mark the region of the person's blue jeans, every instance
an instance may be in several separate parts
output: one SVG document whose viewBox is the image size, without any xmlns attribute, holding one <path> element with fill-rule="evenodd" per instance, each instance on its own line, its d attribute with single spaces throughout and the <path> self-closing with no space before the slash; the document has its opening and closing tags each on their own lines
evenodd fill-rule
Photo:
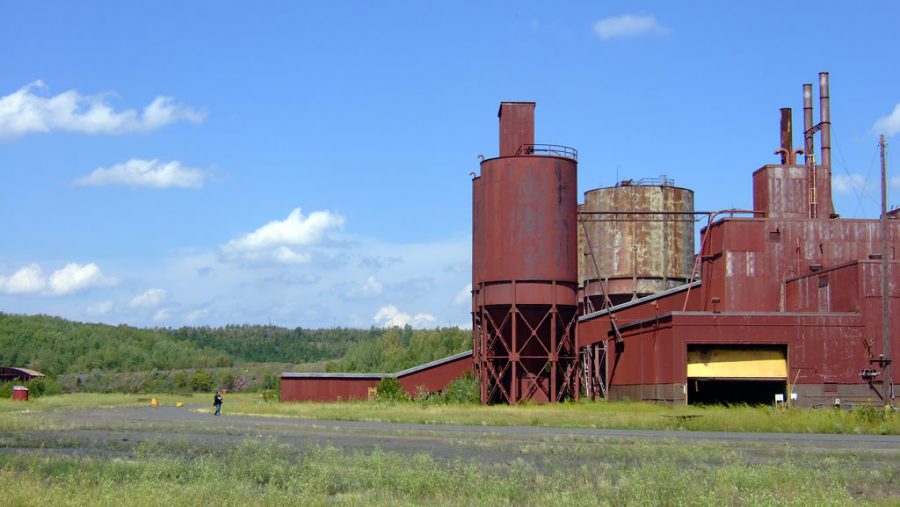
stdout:
<svg viewBox="0 0 900 507">
<path fill-rule="evenodd" d="M 215 407 L 215 415 L 218 416 L 220 415 L 221 405 L 222 404 L 216 404 Z"/>
</svg>

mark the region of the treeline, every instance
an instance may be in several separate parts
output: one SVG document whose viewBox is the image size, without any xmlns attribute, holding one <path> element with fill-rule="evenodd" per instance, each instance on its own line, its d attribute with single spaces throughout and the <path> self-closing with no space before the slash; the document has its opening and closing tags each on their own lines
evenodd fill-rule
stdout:
<svg viewBox="0 0 900 507">
<path fill-rule="evenodd" d="M 472 349 L 472 336 L 470 331 L 452 327 L 429 330 L 415 330 L 407 326 L 403 328 L 396 327 L 385 330 L 377 340 L 359 342 L 353 345 L 342 358 L 328 364 L 327 371 L 332 372 L 392 373 Z"/>
<path fill-rule="evenodd" d="M 214 349 L 227 353 L 238 359 L 249 362 L 271 362 L 304 363 L 338 358 L 344 355 L 352 345 L 360 342 L 377 340 L 386 330 L 378 328 L 364 329 L 341 328 L 323 329 L 284 328 L 273 326 L 245 325 L 229 325 L 221 328 L 199 327 L 187 327 L 165 330 L 166 334 L 174 340 L 191 343 L 199 347 Z"/>
<path fill-rule="evenodd" d="M 231 366 L 235 361 L 229 354 L 215 349 L 200 347 L 190 342 L 173 340 L 163 331 L 155 329 L 140 329 L 125 325 L 115 326 L 79 323 L 48 316 L 25 316 L 0 313 L 0 365 L 26 367 L 37 370 L 51 376 L 67 373 L 98 371 L 131 371 L 165 369 L 205 368 Z"/>
<path fill-rule="evenodd" d="M 221 368 L 254 363 L 281 363 L 298 364 L 328 361 L 327 371 L 369 372 L 393 372 L 454 354 L 471 348 L 470 332 L 454 328 L 442 328 L 431 330 L 415 330 L 410 327 L 385 329 L 381 328 L 288 329 L 274 326 L 232 325 L 218 328 L 206 327 L 159 328 L 143 329 L 130 326 L 81 323 L 50 316 L 26 316 L 0 313 L 0 365 L 32 368 L 51 376 L 97 372 L 154 372 Z"/>
<path fill-rule="evenodd" d="M 385 330 L 375 328 L 366 330 L 344 328 L 315 330 L 281 328 L 273 326 L 228 326 L 220 328 L 203 327 L 170 329 L 166 328 L 143 329 L 125 325 L 115 326 L 74 322 L 55 317 L 0 314 L 0 365 L 28 367 L 50 375 L 95 372 L 124 372 L 228 367 L 240 363 L 306 363 L 340 358 L 355 342 L 376 340 Z"/>
</svg>

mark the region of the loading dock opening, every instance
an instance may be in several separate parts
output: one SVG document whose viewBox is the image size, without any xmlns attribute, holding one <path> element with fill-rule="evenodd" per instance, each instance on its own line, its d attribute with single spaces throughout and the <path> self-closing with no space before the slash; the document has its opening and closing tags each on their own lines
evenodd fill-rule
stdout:
<svg viewBox="0 0 900 507">
<path fill-rule="evenodd" d="M 688 386 L 688 404 L 728 404 L 773 405 L 775 394 L 786 394 L 786 380 L 766 380 L 760 379 L 756 380 L 738 379 L 690 379 Z"/>
<path fill-rule="evenodd" d="M 687 404 L 773 404 L 776 393 L 787 395 L 787 345 L 689 344 L 687 352 Z"/>
</svg>

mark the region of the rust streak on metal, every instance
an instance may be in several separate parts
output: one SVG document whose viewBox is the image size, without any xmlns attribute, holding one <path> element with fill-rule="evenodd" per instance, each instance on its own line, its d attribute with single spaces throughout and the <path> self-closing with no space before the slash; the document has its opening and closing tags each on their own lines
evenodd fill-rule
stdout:
<svg viewBox="0 0 900 507">
<path fill-rule="evenodd" d="M 593 257 L 595 267 L 592 274 L 585 270 L 579 274 L 579 283 L 584 291 L 583 298 L 585 306 L 600 307 L 617 304 L 661 291 L 684 283 L 689 277 L 694 245 L 693 194 L 691 190 L 674 186 L 670 180 L 663 177 L 649 183 L 626 181 L 612 187 L 599 188 L 586 192 L 581 217 L 585 242 L 594 246 Z M 601 247 L 605 255 L 596 255 Z M 673 219 L 673 217 L 689 217 L 686 219 Z"/>
<path fill-rule="evenodd" d="M 792 160 L 793 148 L 792 112 L 791 108 L 781 108 L 780 137 L 780 149 L 775 153 L 782 152 L 782 165 L 793 165 L 794 161 Z"/>
</svg>

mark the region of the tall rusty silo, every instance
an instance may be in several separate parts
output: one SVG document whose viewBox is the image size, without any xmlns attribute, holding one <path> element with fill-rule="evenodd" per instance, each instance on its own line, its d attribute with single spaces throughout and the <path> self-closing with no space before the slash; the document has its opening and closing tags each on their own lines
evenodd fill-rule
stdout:
<svg viewBox="0 0 900 507">
<path fill-rule="evenodd" d="M 500 156 L 481 162 L 481 175 L 473 180 L 473 332 L 475 369 L 481 382 L 481 399 L 483 403 L 501 402 L 516 403 L 520 401 L 555 402 L 577 392 L 577 354 L 575 346 L 575 322 L 577 306 L 577 154 L 574 149 L 562 146 L 534 144 L 534 102 L 505 102 L 500 104 Z"/>
<path fill-rule="evenodd" d="M 656 293 L 687 283 L 691 277 L 694 257 L 694 239 L 693 190 L 674 186 L 673 181 L 663 178 L 636 181 L 626 180 L 612 187 L 599 188 L 586 192 L 580 220 L 584 229 L 582 249 L 584 257 L 579 274 L 579 284 L 583 291 L 582 303 L 587 311 L 602 308 L 604 288 L 613 305 Z"/>
</svg>

